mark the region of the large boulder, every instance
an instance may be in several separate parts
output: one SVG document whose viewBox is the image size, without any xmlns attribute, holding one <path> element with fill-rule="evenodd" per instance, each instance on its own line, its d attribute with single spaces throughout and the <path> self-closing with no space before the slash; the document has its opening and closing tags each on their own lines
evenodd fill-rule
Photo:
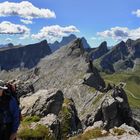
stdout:
<svg viewBox="0 0 140 140">
<path fill-rule="evenodd" d="M 80 119 L 79 119 L 77 111 L 73 100 L 71 99 L 65 99 L 63 104 L 62 107 L 62 108 L 59 114 L 60 123 L 61 135 L 62 139 L 66 139 L 66 137 L 69 137 L 78 133 L 82 131 L 82 127 Z"/>
<path fill-rule="evenodd" d="M 25 115 L 35 115 L 42 116 L 40 117 L 46 116 L 50 113 L 52 113 L 56 115 L 58 115 L 59 112 L 63 103 L 64 97 L 63 98 L 63 94 L 59 89 L 58 91 L 54 90 L 40 90 L 38 91 L 32 95 L 22 98 L 21 99 L 20 101 L 21 103 L 22 114 Z"/>
<path fill-rule="evenodd" d="M 88 65 L 87 72 L 84 76 L 84 80 L 83 84 L 85 84 L 91 87 L 93 87 L 98 90 L 100 90 L 104 88 L 105 88 L 105 83 L 103 79 L 100 75 L 98 69 L 93 65 L 93 61 L 91 60 L 92 59 L 88 60 Z"/>
</svg>

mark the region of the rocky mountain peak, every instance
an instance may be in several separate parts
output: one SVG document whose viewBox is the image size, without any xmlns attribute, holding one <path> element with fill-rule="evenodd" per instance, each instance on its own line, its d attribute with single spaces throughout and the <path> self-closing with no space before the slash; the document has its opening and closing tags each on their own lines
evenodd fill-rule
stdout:
<svg viewBox="0 0 140 140">
<path fill-rule="evenodd" d="M 87 41 L 83 36 L 81 39 L 81 40 L 85 49 L 87 49 L 91 48 Z"/>
<path fill-rule="evenodd" d="M 14 47 L 14 44 L 13 43 L 9 43 L 8 46 L 9 47 Z"/>
<path fill-rule="evenodd" d="M 95 60 L 96 59 L 97 59 L 108 52 L 107 43 L 106 41 L 105 41 L 101 43 L 98 48 L 97 48 L 90 52 L 90 57 Z"/>
<path fill-rule="evenodd" d="M 47 40 L 41 40 L 43 41 L 39 42 L 40 46 L 48 46 Z"/>
<path fill-rule="evenodd" d="M 99 47 L 101 49 L 105 49 L 103 48 L 107 49 L 107 42 L 105 41 L 101 43 Z"/>
<path fill-rule="evenodd" d="M 119 42 L 116 46 L 117 47 L 121 48 L 119 47 L 125 47 L 126 45 L 124 41 Z"/>
<path fill-rule="evenodd" d="M 72 34 L 68 35 L 70 36 L 66 36 L 62 38 L 62 40 L 67 39 L 76 39 L 77 38 L 76 35 Z"/>
<path fill-rule="evenodd" d="M 81 38 L 79 38 L 75 40 L 69 44 L 68 49 L 68 56 L 71 56 L 69 55 L 73 56 L 77 56 L 78 57 L 84 54 L 85 52 L 84 44 Z"/>
<path fill-rule="evenodd" d="M 108 52 L 107 42 L 105 41 L 101 43 L 98 48 L 102 53 L 103 54 L 107 52 Z"/>
<path fill-rule="evenodd" d="M 128 49 L 125 42 L 123 41 L 122 41 L 119 43 L 115 46 L 113 46 L 115 47 L 111 50 L 117 53 L 121 53 L 123 55 L 127 55 L 128 53 Z"/>
<path fill-rule="evenodd" d="M 65 45 L 69 44 L 70 42 L 75 40 L 76 39 L 78 38 L 73 34 L 70 35 L 65 37 L 64 36 L 60 42 L 56 41 L 55 42 L 51 44 L 51 42 L 49 45 L 52 51 L 53 52 L 54 52 L 59 49 Z"/>
<path fill-rule="evenodd" d="M 130 47 L 131 47 L 133 42 L 135 41 L 131 39 L 128 39 L 126 42 L 127 46 Z"/>
<path fill-rule="evenodd" d="M 104 82 L 100 75 L 101 74 L 97 74 L 98 72 L 94 67 L 92 63 L 93 62 L 86 61 L 87 55 L 87 53 L 85 49 L 84 48 L 81 38 L 78 38 L 67 45 L 62 47 L 57 51 L 53 53 L 53 54 L 49 56 L 44 58 L 37 66 L 40 67 L 40 75 L 45 78 L 43 79 L 46 80 L 42 83 L 45 83 L 47 85 L 46 87 L 58 88 L 59 86 L 61 89 L 65 88 L 65 84 L 69 82 L 69 86 L 73 86 L 75 85 L 71 85 L 73 80 L 74 83 L 77 82 L 77 79 L 81 80 L 81 82 L 86 84 L 87 85 L 91 85 L 96 88 L 99 88 L 99 85 L 103 85 L 104 87 Z M 47 77 L 45 76 L 46 74 L 47 76 Z M 45 85 L 40 85 L 43 86 Z M 46 70 L 47 68 L 47 72 Z M 85 78 L 85 82 L 84 80 Z"/>
<path fill-rule="evenodd" d="M 63 37 L 61 41 L 61 45 L 63 46 L 67 44 L 76 39 L 78 38 L 73 34 L 71 34 L 68 36 Z"/>
</svg>

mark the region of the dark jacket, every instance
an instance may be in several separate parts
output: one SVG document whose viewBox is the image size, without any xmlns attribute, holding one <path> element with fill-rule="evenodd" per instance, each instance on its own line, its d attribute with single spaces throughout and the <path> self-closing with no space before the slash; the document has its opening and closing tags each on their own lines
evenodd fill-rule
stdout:
<svg viewBox="0 0 140 140">
<path fill-rule="evenodd" d="M 2 121 L 3 124 L 10 124 L 11 122 L 11 133 L 13 133 L 17 132 L 18 126 L 19 128 L 20 120 L 20 110 L 16 100 L 14 97 L 10 97 L 9 101 L 8 101 L 7 105 L 3 106 L 0 104 L 0 114 L 2 117 L 3 118 Z"/>
</svg>

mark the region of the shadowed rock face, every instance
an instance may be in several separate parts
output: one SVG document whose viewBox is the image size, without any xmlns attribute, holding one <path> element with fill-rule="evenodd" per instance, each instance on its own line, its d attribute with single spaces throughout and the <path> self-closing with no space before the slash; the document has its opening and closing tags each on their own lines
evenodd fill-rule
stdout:
<svg viewBox="0 0 140 140">
<path fill-rule="evenodd" d="M 90 63 L 88 65 L 87 74 L 85 75 L 83 84 L 85 84 L 91 87 L 93 87 L 98 90 L 100 90 L 104 88 L 105 88 L 105 83 L 101 76 L 100 75 L 97 69 L 96 68 L 95 66 L 94 68 L 93 62 L 91 60 L 87 63 Z"/>
<path fill-rule="evenodd" d="M 90 53 L 92 59 L 94 60 L 99 58 L 105 54 L 109 51 L 107 47 L 107 42 L 105 41 L 101 43 L 100 46 L 91 52 Z"/>
<path fill-rule="evenodd" d="M 125 59 L 128 55 L 128 49 L 125 43 L 126 42 L 121 41 L 123 42 L 121 42 L 115 46 L 112 50 L 103 57 L 101 61 L 101 65 L 104 70 L 107 69 L 108 69 L 113 72 L 115 72 L 115 70 L 113 66 L 114 63 L 120 60 L 121 60 Z"/>
<path fill-rule="evenodd" d="M 29 45 L 22 47 L 15 47 L 9 48 L 2 50 L 0 50 L 0 66 L 2 70 L 5 69 L 3 70 L 8 70 L 16 68 L 21 68 L 23 67 L 28 68 L 32 68 L 37 65 L 37 64 L 40 60 L 42 58 L 46 56 L 47 55 L 51 54 L 51 51 L 48 45 L 46 40 L 43 41 L 39 43 Z"/>
</svg>

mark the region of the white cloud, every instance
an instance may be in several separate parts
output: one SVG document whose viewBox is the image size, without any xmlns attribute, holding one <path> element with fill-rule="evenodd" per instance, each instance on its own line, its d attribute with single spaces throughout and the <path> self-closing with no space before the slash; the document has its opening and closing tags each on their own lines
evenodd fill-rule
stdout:
<svg viewBox="0 0 140 140">
<path fill-rule="evenodd" d="M 29 38 L 30 34 L 28 33 L 26 34 L 25 34 L 18 39 L 23 40 Z"/>
<path fill-rule="evenodd" d="M 5 41 L 10 42 L 13 40 L 10 38 L 6 38 Z"/>
<path fill-rule="evenodd" d="M 42 39 L 47 38 L 47 40 L 52 41 L 52 40 L 56 40 L 64 36 L 66 36 L 70 34 L 71 33 L 80 32 L 76 27 L 72 25 L 70 26 L 63 27 L 58 25 L 54 25 L 50 26 L 44 27 L 40 30 L 40 32 L 36 34 L 32 34 L 32 38 L 35 39 Z"/>
<path fill-rule="evenodd" d="M 94 37 L 89 38 L 92 40 L 96 40 L 98 38 Z"/>
<path fill-rule="evenodd" d="M 7 16 L 19 16 L 26 19 L 30 20 L 34 18 L 55 18 L 56 16 L 54 12 L 48 9 L 41 9 L 43 8 L 39 9 L 40 8 L 36 7 L 31 3 L 27 1 L 23 1 L 19 3 L 10 2 L 6 1 L 7 2 L 0 3 L 0 16 L 6 17 Z"/>
<path fill-rule="evenodd" d="M 31 24 L 34 23 L 30 20 L 27 20 L 21 19 L 20 21 L 25 24 Z"/>
<path fill-rule="evenodd" d="M 137 15 L 135 16 L 140 17 L 140 9 L 137 10 L 132 12 L 132 14 Z"/>
<path fill-rule="evenodd" d="M 129 29 L 126 27 L 114 27 L 108 30 L 106 30 L 102 32 L 98 32 L 97 35 L 98 35 L 105 38 L 111 38 L 117 40 L 125 40 L 129 38 L 133 39 L 137 39 L 140 38 L 140 28 L 133 29 Z"/>
<path fill-rule="evenodd" d="M 14 35 L 18 34 L 22 37 L 25 37 L 25 35 L 27 39 L 27 35 L 29 38 L 30 33 L 30 29 L 23 25 L 15 24 L 12 23 L 7 21 L 4 21 L 0 23 L 0 34 Z"/>
</svg>

